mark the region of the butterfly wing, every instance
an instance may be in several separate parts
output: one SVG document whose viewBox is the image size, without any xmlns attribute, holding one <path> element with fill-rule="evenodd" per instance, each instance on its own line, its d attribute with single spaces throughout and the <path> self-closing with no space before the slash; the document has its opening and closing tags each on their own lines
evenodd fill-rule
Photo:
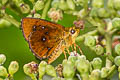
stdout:
<svg viewBox="0 0 120 80">
<path fill-rule="evenodd" d="M 58 24 L 55 24 L 56 23 L 49 22 L 44 20 L 38 19 L 36 21 L 34 18 L 25 18 L 25 19 L 23 19 L 23 30 L 25 37 L 28 41 L 29 42 L 29 45 L 32 51 L 40 59 L 48 58 L 53 52 L 61 41 L 63 36 L 63 32 L 64 32 L 64 27 Z M 33 21 L 33 23 L 32 24 L 28 24 L 28 22 L 32 22 Z M 28 24 L 27 26 L 27 28 L 24 29 L 25 26 L 26 26 L 25 24 Z M 27 28 L 30 28 L 28 29 L 29 31 L 28 32 L 26 31 L 27 30 Z M 27 22 L 27 20 L 29 21 Z M 34 25 L 33 23 L 35 23 Z M 32 20 L 32 21 L 29 20 Z M 34 27 L 34 26 L 36 26 Z M 26 30 L 25 29 L 26 29 Z"/>
<path fill-rule="evenodd" d="M 58 24 L 47 21 L 42 19 L 36 18 L 23 18 L 22 21 L 22 31 L 24 36 L 27 41 L 28 41 L 28 38 L 32 31 L 33 32 L 34 31 L 34 27 L 37 26 L 46 26 L 55 27 L 58 29 L 56 30 L 63 31 L 64 29 L 64 27 Z"/>
<path fill-rule="evenodd" d="M 33 30 L 33 26 L 37 24 L 36 23 L 40 20 L 38 19 L 27 18 L 23 18 L 22 21 L 22 28 L 23 34 L 26 40 L 28 41 L 28 37 Z"/>
</svg>

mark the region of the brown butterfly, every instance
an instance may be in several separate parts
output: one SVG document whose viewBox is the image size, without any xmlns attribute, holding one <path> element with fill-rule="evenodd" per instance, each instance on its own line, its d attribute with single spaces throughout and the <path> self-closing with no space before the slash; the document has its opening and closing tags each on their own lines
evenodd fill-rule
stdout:
<svg viewBox="0 0 120 80">
<path fill-rule="evenodd" d="M 44 59 L 48 58 L 48 62 L 49 64 L 54 61 L 57 57 L 59 57 L 62 52 L 64 52 L 65 56 L 66 59 L 66 56 L 65 49 L 69 50 L 68 49 L 73 43 L 76 47 L 75 40 L 75 38 L 78 36 L 79 32 L 80 29 L 76 27 L 65 28 L 64 26 L 51 22 L 44 20 L 36 18 L 23 18 L 22 21 L 22 28 L 23 34 L 26 40 L 28 41 L 29 45 L 29 46 L 31 50 L 35 55 L 36 57 L 40 59 Z"/>
</svg>

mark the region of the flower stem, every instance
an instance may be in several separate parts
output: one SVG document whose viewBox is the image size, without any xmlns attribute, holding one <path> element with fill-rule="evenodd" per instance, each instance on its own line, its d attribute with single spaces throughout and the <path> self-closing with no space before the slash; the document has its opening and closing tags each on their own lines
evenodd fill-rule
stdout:
<svg viewBox="0 0 120 80">
<path fill-rule="evenodd" d="M 111 45 L 112 41 L 112 37 L 111 39 L 112 36 L 110 34 L 106 33 L 105 35 L 106 43 L 106 56 L 107 54 L 106 61 L 106 67 L 111 67 L 112 63 L 114 60 L 113 56 L 112 55 L 112 43 Z"/>
<path fill-rule="evenodd" d="M 86 36 L 91 35 L 96 35 L 98 32 L 98 30 L 94 30 L 94 31 L 89 32 L 83 35 L 79 36 L 76 38 L 76 42 L 83 41 Z"/>
<path fill-rule="evenodd" d="M 47 3 L 46 3 L 44 8 L 43 11 L 41 18 L 41 19 L 45 19 L 47 14 L 47 12 L 50 6 L 51 0 L 48 0 Z"/>
<path fill-rule="evenodd" d="M 107 77 L 107 79 L 111 79 L 110 78 L 114 73 L 115 72 L 117 67 L 114 65 L 110 67 Z"/>
<path fill-rule="evenodd" d="M 16 21 L 15 19 L 11 17 L 7 14 L 5 13 L 3 17 L 3 19 L 4 19 L 15 25 L 17 27 L 21 26 L 20 25 L 20 22 Z"/>
<path fill-rule="evenodd" d="M 114 29 L 111 31 L 110 32 L 111 35 L 115 33 L 117 30 L 118 32 L 118 29 Z"/>
</svg>

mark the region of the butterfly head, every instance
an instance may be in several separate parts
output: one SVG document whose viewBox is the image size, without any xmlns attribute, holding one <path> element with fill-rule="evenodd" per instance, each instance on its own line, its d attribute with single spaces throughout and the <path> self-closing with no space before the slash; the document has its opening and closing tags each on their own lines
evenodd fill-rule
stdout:
<svg viewBox="0 0 120 80">
<path fill-rule="evenodd" d="M 77 37 L 79 34 L 80 30 L 81 29 L 74 26 L 69 29 L 69 34 L 73 37 Z"/>
</svg>

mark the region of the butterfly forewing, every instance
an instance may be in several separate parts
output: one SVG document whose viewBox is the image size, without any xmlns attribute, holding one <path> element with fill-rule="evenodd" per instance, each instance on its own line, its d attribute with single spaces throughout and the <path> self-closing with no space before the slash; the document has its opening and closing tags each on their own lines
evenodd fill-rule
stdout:
<svg viewBox="0 0 120 80">
<path fill-rule="evenodd" d="M 23 18 L 22 21 L 22 30 L 25 38 L 28 42 L 28 38 L 31 32 L 33 32 L 35 27 L 40 26 L 44 26 L 42 27 L 47 26 L 52 28 L 50 29 L 55 28 L 56 28 L 60 31 L 64 31 L 64 27 L 58 24 L 53 23 L 48 21 L 37 18 Z"/>
<path fill-rule="evenodd" d="M 22 30 L 25 38 L 28 42 L 28 37 L 33 30 L 33 26 L 37 24 L 36 23 L 40 20 L 38 19 L 27 18 L 23 18 L 22 21 Z"/>
<path fill-rule="evenodd" d="M 64 27 L 58 24 L 53 23 L 48 21 L 43 20 L 34 18 L 25 18 L 23 19 L 22 20 L 22 27 L 23 33 L 25 37 L 29 44 L 30 48 L 35 55 L 40 59 L 47 58 L 51 55 L 61 41 L 64 33 Z"/>
</svg>

